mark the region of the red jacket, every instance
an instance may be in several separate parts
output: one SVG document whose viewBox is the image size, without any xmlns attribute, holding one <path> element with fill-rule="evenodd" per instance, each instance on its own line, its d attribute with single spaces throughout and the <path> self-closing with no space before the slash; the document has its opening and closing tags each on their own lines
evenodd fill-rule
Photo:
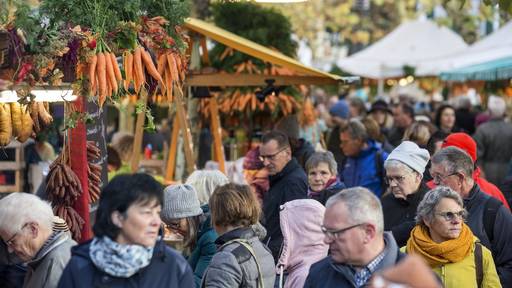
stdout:
<svg viewBox="0 0 512 288">
<path fill-rule="evenodd" d="M 498 187 L 484 179 L 480 177 L 480 168 L 476 168 L 476 169 L 473 174 L 473 178 L 483 192 L 499 200 L 510 210 L 510 206 L 508 205 L 507 201 L 504 196 L 500 189 Z M 436 186 L 433 180 L 432 180 L 428 182 L 427 181 L 427 186 L 431 189 L 435 188 Z"/>
</svg>

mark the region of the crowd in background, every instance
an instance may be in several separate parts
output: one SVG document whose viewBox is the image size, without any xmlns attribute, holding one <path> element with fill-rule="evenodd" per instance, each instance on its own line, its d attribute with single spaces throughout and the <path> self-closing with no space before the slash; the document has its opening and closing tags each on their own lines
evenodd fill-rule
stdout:
<svg viewBox="0 0 512 288">
<path fill-rule="evenodd" d="M 512 248 L 507 244 L 512 237 L 511 188 L 512 126 L 507 118 L 504 98 L 490 96 L 485 110 L 478 111 L 464 96 L 449 103 L 417 103 L 404 96 L 396 104 L 379 99 L 368 104 L 358 98 L 341 96 L 331 99 L 315 98 L 310 100 L 316 114 L 283 117 L 243 158 L 243 170 L 239 178 L 213 170 L 196 170 L 183 183 L 164 187 L 148 174 L 116 175 L 103 187 L 93 228 L 94 238 L 78 245 L 71 238 L 65 224 L 54 216 L 48 203 L 31 194 L 14 193 L 0 200 L 1 280 L 5 287 L 361 287 L 389 287 L 398 283 L 414 287 L 508 287 L 512 281 Z M 132 135 L 117 135 L 109 151 L 109 170 L 119 170 L 128 159 L 133 143 Z M 181 236 L 182 244 L 178 252 L 165 244 L 166 233 Z"/>
</svg>

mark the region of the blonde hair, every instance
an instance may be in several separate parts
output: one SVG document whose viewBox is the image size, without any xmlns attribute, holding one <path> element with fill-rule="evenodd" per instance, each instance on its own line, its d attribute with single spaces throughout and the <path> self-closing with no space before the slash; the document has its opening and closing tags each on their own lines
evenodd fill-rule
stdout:
<svg viewBox="0 0 512 288">
<path fill-rule="evenodd" d="M 211 196 L 217 187 L 224 185 L 229 183 L 229 179 L 223 173 L 218 170 L 196 170 L 187 178 L 186 183 L 194 187 L 197 194 L 198 199 L 201 205 L 207 204 Z"/>
<path fill-rule="evenodd" d="M 404 135 L 402 141 L 410 141 L 415 143 L 421 147 L 427 147 L 428 142 L 435 129 L 428 123 L 424 121 L 419 121 L 412 123 L 412 125 L 405 130 Z"/>
</svg>

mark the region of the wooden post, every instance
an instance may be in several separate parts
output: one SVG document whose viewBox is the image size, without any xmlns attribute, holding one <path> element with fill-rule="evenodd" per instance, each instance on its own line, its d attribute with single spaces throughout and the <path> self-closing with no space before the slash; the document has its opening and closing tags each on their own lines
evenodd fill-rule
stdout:
<svg viewBox="0 0 512 288">
<path fill-rule="evenodd" d="M 174 179 L 175 168 L 176 162 L 176 157 L 178 142 L 178 137 L 180 129 L 179 119 L 177 115 L 177 113 L 174 118 L 172 132 L 170 142 L 170 147 L 168 155 L 168 159 L 166 168 L 165 181 L 168 182 L 172 182 Z"/>
<path fill-rule="evenodd" d="M 220 123 L 220 119 L 218 111 L 218 105 L 216 97 L 211 97 L 209 104 L 211 119 L 210 118 L 211 124 L 211 128 L 213 136 L 214 142 L 214 148 L 216 160 L 219 164 L 219 170 L 225 174 L 226 173 L 225 168 L 225 159 L 224 148 L 222 142 L 222 132 Z"/>
<path fill-rule="evenodd" d="M 143 137 L 143 127 L 145 119 L 145 113 L 141 112 L 142 113 L 137 114 L 137 117 L 135 129 L 135 133 L 133 147 L 133 151 L 131 161 L 131 170 L 133 174 L 138 170 L 141 153 L 141 148 Z M 145 106 L 147 103 L 147 97 L 148 95 L 146 90 L 142 88 L 141 93 L 141 99 Z"/>
<path fill-rule="evenodd" d="M 173 83 L 175 95 L 176 112 L 178 116 L 179 120 L 179 125 L 183 134 L 185 155 L 185 159 L 187 164 L 187 171 L 190 175 L 195 169 L 195 161 L 193 153 L 193 145 L 192 141 L 191 132 L 188 125 L 186 113 L 185 108 L 184 110 L 183 93 L 181 87 Z"/>
</svg>

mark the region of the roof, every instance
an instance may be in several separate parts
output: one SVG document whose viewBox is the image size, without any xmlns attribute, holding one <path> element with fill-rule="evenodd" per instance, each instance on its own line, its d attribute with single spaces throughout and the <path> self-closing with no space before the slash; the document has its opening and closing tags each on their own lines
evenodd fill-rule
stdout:
<svg viewBox="0 0 512 288">
<path fill-rule="evenodd" d="M 321 71 L 304 65 L 298 61 L 281 53 L 268 48 L 264 46 L 225 30 L 214 25 L 198 19 L 192 18 L 187 18 L 185 21 L 184 27 L 190 30 L 205 36 L 217 42 L 225 45 L 246 54 L 264 61 L 290 69 L 301 75 L 321 77 L 328 78 L 337 81 L 343 81 L 343 78 L 340 76 Z"/>
<path fill-rule="evenodd" d="M 445 80 L 456 81 L 477 80 L 481 80 L 492 81 L 502 79 L 512 79 L 512 57 L 507 57 L 479 64 L 469 66 L 441 73 L 441 79 Z"/>
<path fill-rule="evenodd" d="M 440 26 L 429 20 L 423 19 L 413 21 L 405 22 L 401 24 L 394 30 L 381 39 L 365 49 L 346 58 L 340 59 L 337 63 L 340 68 L 352 74 L 375 79 L 382 79 L 404 76 L 404 66 L 411 66 L 416 68 L 415 74 L 420 76 L 436 74 L 431 71 L 427 71 L 418 68 L 424 63 L 427 63 L 440 57 L 464 51 L 468 46 L 459 35 L 446 27 Z"/>
</svg>

